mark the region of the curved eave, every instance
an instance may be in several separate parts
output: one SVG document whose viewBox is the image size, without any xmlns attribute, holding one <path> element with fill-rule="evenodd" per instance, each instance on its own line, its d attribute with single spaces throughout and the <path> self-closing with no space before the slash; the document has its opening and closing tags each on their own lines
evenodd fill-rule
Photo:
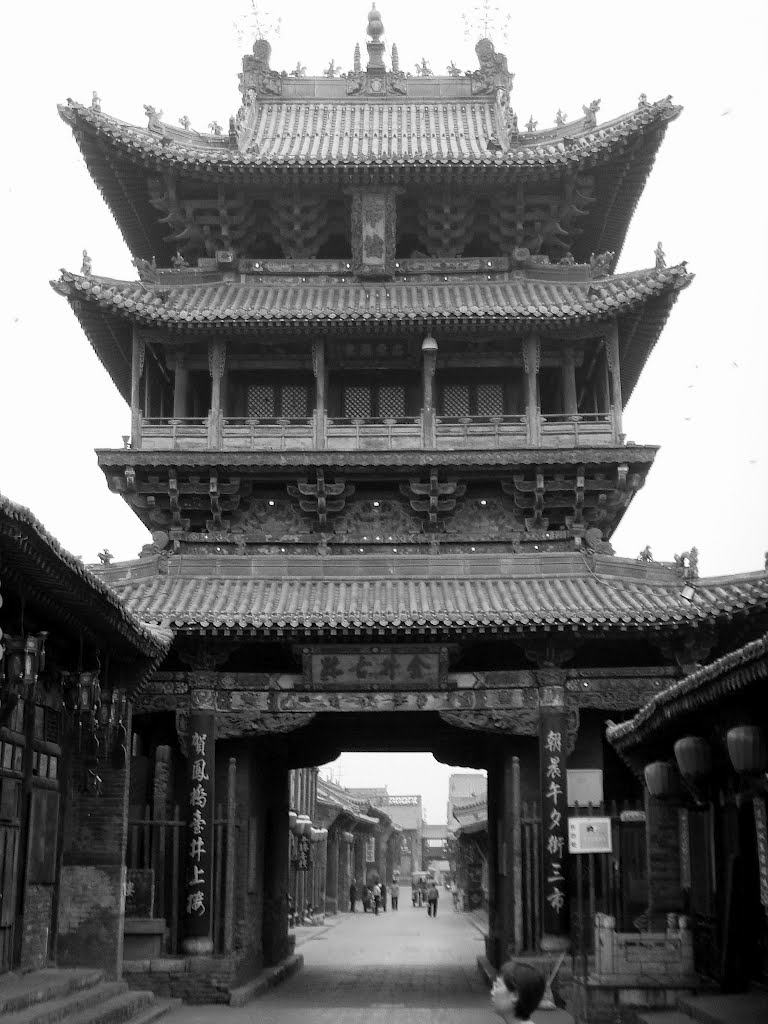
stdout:
<svg viewBox="0 0 768 1024">
<path fill-rule="evenodd" d="M 144 658 L 155 664 L 166 654 L 172 640 L 172 634 L 154 624 L 146 623 L 133 613 L 111 587 L 67 552 L 33 515 L 29 510 L 0 495 L 0 553 L 4 575 L 21 582 L 33 595 L 30 599 L 50 607 L 54 618 L 70 622 L 74 631 L 85 629 L 113 652 L 116 657 L 129 660 Z"/>
<path fill-rule="evenodd" d="M 159 328 L 178 334 L 201 335 L 220 331 L 229 335 L 286 332 L 313 335 L 318 329 L 329 335 L 381 333 L 383 325 L 397 325 L 398 329 L 455 331 L 467 324 L 488 328 L 516 326 L 546 333 L 619 319 L 623 400 L 625 404 L 665 323 L 676 296 L 693 278 L 682 265 L 577 282 L 564 277 L 561 283 L 507 280 L 436 283 L 415 283 L 305 285 L 222 282 L 197 285 L 157 286 L 76 275 L 63 270 L 52 286 L 70 302 L 94 348 L 124 398 L 129 401 L 131 325 Z"/>
<path fill-rule="evenodd" d="M 757 639 L 731 652 L 676 682 L 655 696 L 627 721 L 609 726 L 606 732 L 607 739 L 623 756 L 631 757 L 643 747 L 650 747 L 688 716 L 718 705 L 756 683 L 764 686 L 768 676 L 768 632 Z"/>
<path fill-rule="evenodd" d="M 596 174 L 596 202 L 580 226 L 584 230 L 575 246 L 577 257 L 587 259 L 592 251 L 620 251 L 632 216 L 668 126 L 683 109 L 665 99 L 588 130 L 581 121 L 564 127 L 561 134 L 546 132 L 524 135 L 505 153 L 474 146 L 469 154 L 436 153 L 408 158 L 361 154 L 353 159 L 303 157 L 299 154 L 242 153 L 225 140 L 165 125 L 154 131 L 133 126 L 74 102 L 59 106 L 60 117 L 71 127 L 90 173 L 110 208 L 133 255 L 168 263 L 175 249 L 162 239 L 166 230 L 159 224 L 149 193 L 147 177 L 167 174 L 193 181 L 257 185 L 263 187 L 284 186 L 286 180 L 335 186 L 374 183 L 434 185 L 436 173 L 471 181 L 509 185 L 513 180 L 544 180 L 582 173 Z"/>
<path fill-rule="evenodd" d="M 114 579 L 120 567 L 109 567 L 111 583 L 141 616 L 179 630 L 280 637 L 380 634 L 381 629 L 410 636 L 461 635 L 514 635 L 566 631 L 583 636 L 670 634 L 682 628 L 717 623 L 768 611 L 768 576 L 764 573 L 697 581 L 695 603 L 682 596 L 683 582 L 673 569 L 598 555 L 592 569 L 579 554 L 546 556 L 424 556 L 367 558 L 363 577 L 345 556 L 330 558 L 263 556 L 225 559 L 173 556 L 164 560 L 162 572 L 154 559 L 125 566 L 123 580 Z"/>
</svg>

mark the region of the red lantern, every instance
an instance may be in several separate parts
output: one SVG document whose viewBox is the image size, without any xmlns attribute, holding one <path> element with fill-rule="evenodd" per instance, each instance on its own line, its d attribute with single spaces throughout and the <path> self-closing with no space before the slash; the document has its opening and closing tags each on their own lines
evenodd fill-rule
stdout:
<svg viewBox="0 0 768 1024">
<path fill-rule="evenodd" d="M 680 773 L 685 779 L 693 781 L 707 778 L 712 773 L 712 754 L 710 746 L 703 738 L 695 736 L 687 736 L 678 740 L 674 745 L 675 756 Z"/>
<path fill-rule="evenodd" d="M 768 746 L 765 735 L 760 726 L 754 725 L 743 725 L 734 727 L 728 730 L 726 739 L 729 756 L 735 770 L 742 774 L 753 776 L 761 776 L 768 766 Z"/>
<path fill-rule="evenodd" d="M 656 761 L 647 765 L 644 770 L 644 774 L 646 785 L 651 796 L 661 800 L 672 800 L 682 797 L 680 774 L 675 764 L 670 761 Z"/>
</svg>

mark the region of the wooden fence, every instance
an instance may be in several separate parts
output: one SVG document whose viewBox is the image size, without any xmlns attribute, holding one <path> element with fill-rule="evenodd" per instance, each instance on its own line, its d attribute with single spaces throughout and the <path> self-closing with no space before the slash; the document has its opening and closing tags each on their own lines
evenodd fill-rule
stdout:
<svg viewBox="0 0 768 1024">
<path fill-rule="evenodd" d="M 646 889 L 645 844 L 645 816 L 640 803 L 626 802 L 620 806 L 614 801 L 608 807 L 604 805 L 569 808 L 571 816 L 605 816 L 611 819 L 612 843 L 613 849 L 610 854 L 589 853 L 569 856 L 569 878 L 571 930 L 590 951 L 593 944 L 593 922 L 595 913 L 606 913 L 615 917 L 619 927 L 631 930 L 633 918 L 644 910 Z M 522 802 L 520 824 L 521 885 L 519 894 L 522 906 L 521 929 L 518 940 L 521 952 L 534 952 L 538 950 L 542 931 L 542 881 L 541 876 L 542 824 L 539 804 Z"/>
<path fill-rule="evenodd" d="M 184 906 L 186 857 L 190 836 L 188 822 L 182 818 L 180 806 L 176 804 L 171 818 L 166 820 L 153 818 L 151 807 L 147 803 L 142 818 L 128 819 L 127 869 L 152 869 L 154 873 L 154 894 L 153 917 L 165 919 L 168 930 L 167 954 L 180 952 L 183 935 L 180 907 Z M 212 901 L 212 937 L 216 953 L 232 952 L 234 931 L 235 841 L 236 833 L 234 788 L 235 782 L 234 758 L 229 767 L 227 803 L 217 805 L 214 818 L 214 835 Z"/>
</svg>

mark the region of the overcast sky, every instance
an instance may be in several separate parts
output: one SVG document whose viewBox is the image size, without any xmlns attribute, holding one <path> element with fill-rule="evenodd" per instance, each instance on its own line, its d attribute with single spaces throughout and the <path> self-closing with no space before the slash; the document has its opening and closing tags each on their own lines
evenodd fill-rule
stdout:
<svg viewBox="0 0 768 1024">
<path fill-rule="evenodd" d="M 558 107 L 573 119 L 590 100 L 601 98 L 599 122 L 634 108 L 642 91 L 652 100 L 669 94 L 686 109 L 671 126 L 629 232 L 618 270 L 649 267 L 661 239 L 670 262 L 687 261 L 697 280 L 681 295 L 624 416 L 629 440 L 663 446 L 653 469 L 612 541 L 618 554 L 634 558 L 647 543 L 661 560 L 697 544 L 703 575 L 760 570 L 768 544 L 768 403 L 764 303 L 766 270 L 765 125 L 768 106 L 765 79 L 768 4 L 743 0 L 722 4 L 689 0 L 575 3 L 549 0 L 545 3 L 499 4 L 510 15 L 506 41 L 494 35 L 516 77 L 511 101 L 524 125 L 531 113 L 541 126 L 552 124 Z M 120 559 L 133 558 L 149 537 L 127 506 L 108 490 L 93 453 L 96 447 L 120 447 L 130 415 L 66 304 L 47 284 L 61 266 L 79 272 L 83 247 L 90 251 L 94 273 L 131 279 L 135 274 L 125 245 L 55 107 L 69 96 L 87 104 L 96 88 L 105 112 L 144 125 L 143 104 L 153 104 L 172 123 L 185 114 L 202 131 L 214 119 L 224 126 L 238 105 L 237 77 L 242 49 L 232 22 L 250 9 L 247 0 L 146 0 L 57 3 L 41 1 L 11 6 L 4 16 L 6 44 L 1 72 L 6 105 L 3 200 L 2 398 L 0 402 L 0 491 L 30 508 L 70 551 L 91 562 L 104 544 Z M 283 17 L 279 35 L 273 38 L 273 68 L 291 70 L 299 60 L 310 74 L 320 74 L 331 60 L 350 69 L 356 41 L 364 48 L 368 3 L 336 0 L 323 4 L 291 0 L 270 8 Z M 381 0 L 386 43 L 397 43 L 404 71 L 425 57 L 437 74 L 452 60 L 465 69 L 477 66 L 473 48 L 479 31 L 467 36 L 461 15 L 472 3 Z M 411 792 L 425 765 L 400 756 L 387 770 L 390 792 Z M 378 763 L 372 755 L 344 755 L 344 783 L 369 786 Z M 439 765 L 425 799 L 432 821 L 443 821 L 448 770 Z"/>
</svg>

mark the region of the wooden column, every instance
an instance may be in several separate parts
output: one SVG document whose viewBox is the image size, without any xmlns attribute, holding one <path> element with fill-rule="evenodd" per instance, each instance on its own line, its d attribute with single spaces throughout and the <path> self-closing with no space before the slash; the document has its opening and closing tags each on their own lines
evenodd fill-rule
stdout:
<svg viewBox="0 0 768 1024">
<path fill-rule="evenodd" d="M 434 403 L 434 380 L 438 350 L 438 343 L 429 333 L 422 342 L 422 401 L 423 437 L 425 447 L 434 447 L 436 442 L 436 421 Z"/>
<path fill-rule="evenodd" d="M 610 326 L 606 335 L 605 342 L 606 359 L 608 368 L 610 401 L 615 435 L 616 439 L 620 441 L 623 430 L 622 420 L 623 416 L 622 392 L 620 368 L 618 325 L 615 320 Z"/>
<path fill-rule="evenodd" d="M 513 937 L 515 954 L 519 954 L 523 946 L 522 887 L 522 819 L 520 765 L 519 757 L 515 756 L 512 759 L 512 811 L 511 834 L 511 865 L 513 896 Z"/>
<path fill-rule="evenodd" d="M 209 447 L 219 448 L 222 444 L 222 388 L 226 367 L 227 344 L 222 340 L 209 341 L 208 348 L 208 357 L 209 371 L 211 378 L 211 401 L 209 414 L 208 437 Z"/>
<path fill-rule="evenodd" d="M 540 784 L 542 815 L 542 937 L 541 942 L 542 950 L 552 952 L 567 950 L 569 943 L 569 920 L 570 900 L 567 865 L 568 851 L 568 817 L 566 777 L 568 725 L 565 701 L 564 671 L 554 670 L 539 670 L 540 732 Z M 562 681 L 560 685 L 552 685 L 555 678 Z"/>
<path fill-rule="evenodd" d="M 492 905 L 494 909 L 493 925 L 490 931 L 497 960 L 496 967 L 519 952 L 516 936 L 516 917 L 521 904 L 518 894 L 520 883 L 520 784 L 519 759 L 513 754 L 512 739 L 504 738 L 500 744 L 497 767 L 493 774 L 494 788 L 497 794 L 494 818 L 496 825 L 496 839 L 494 845 L 496 853 L 496 890 Z M 491 818 L 489 797 L 489 849 L 491 846 L 490 823 Z M 489 790 L 491 777 L 489 772 Z"/>
<path fill-rule="evenodd" d="M 210 955 L 214 948 L 212 937 L 213 905 L 213 867 L 215 788 L 215 713 L 195 706 L 193 701 L 189 722 L 189 741 L 186 800 L 188 828 L 187 832 L 186 871 L 184 878 L 183 939 L 182 948 L 186 955 Z"/>
<path fill-rule="evenodd" d="M 540 355 L 540 342 L 538 334 L 531 332 L 523 338 L 522 348 L 523 360 L 526 377 L 526 401 L 527 439 L 529 444 L 537 446 L 540 442 L 540 417 L 538 387 L 538 378 Z"/>
<path fill-rule="evenodd" d="M 339 833 L 337 828 L 333 827 L 329 829 L 326 841 L 327 845 L 326 893 L 326 905 L 324 909 L 332 913 L 338 913 L 340 908 L 339 899 Z M 328 906 L 329 901 L 332 905 Z"/>
<path fill-rule="evenodd" d="M 499 871 L 500 867 L 499 846 L 499 810 L 502 803 L 501 792 L 503 781 L 499 753 L 494 751 L 489 761 L 487 776 L 488 868 L 488 933 L 486 941 L 486 955 L 492 966 L 497 968 L 501 965 L 498 929 Z"/>
<path fill-rule="evenodd" d="M 562 357 L 562 382 L 563 388 L 564 410 L 566 414 L 573 415 L 577 414 L 578 410 L 575 369 L 575 358 L 573 348 L 567 347 L 563 350 Z"/>
<path fill-rule="evenodd" d="M 315 440 L 317 449 L 326 448 L 327 390 L 326 345 L 325 338 L 319 338 L 312 341 L 312 362 L 315 379 L 315 405 L 314 416 L 316 436 Z"/>
<path fill-rule="evenodd" d="M 186 364 L 186 353 L 178 349 L 176 354 L 174 384 L 174 403 L 173 414 L 174 418 L 182 418 L 187 415 L 188 401 L 188 378 L 189 374 Z"/>
<path fill-rule="evenodd" d="M 131 379 L 131 444 L 133 448 L 141 448 L 141 431 L 142 415 L 140 391 L 140 384 L 145 362 L 145 343 L 140 336 L 138 328 L 134 325 L 132 331 L 132 356 Z"/>
<path fill-rule="evenodd" d="M 265 780 L 264 792 L 269 795 L 264 814 L 265 857 L 264 866 L 264 903 L 262 929 L 262 942 L 265 967 L 279 963 L 288 953 L 288 887 L 289 883 L 288 866 L 289 862 L 288 797 L 288 769 L 279 764 L 265 764 L 262 760 L 261 765 Z"/>
</svg>

